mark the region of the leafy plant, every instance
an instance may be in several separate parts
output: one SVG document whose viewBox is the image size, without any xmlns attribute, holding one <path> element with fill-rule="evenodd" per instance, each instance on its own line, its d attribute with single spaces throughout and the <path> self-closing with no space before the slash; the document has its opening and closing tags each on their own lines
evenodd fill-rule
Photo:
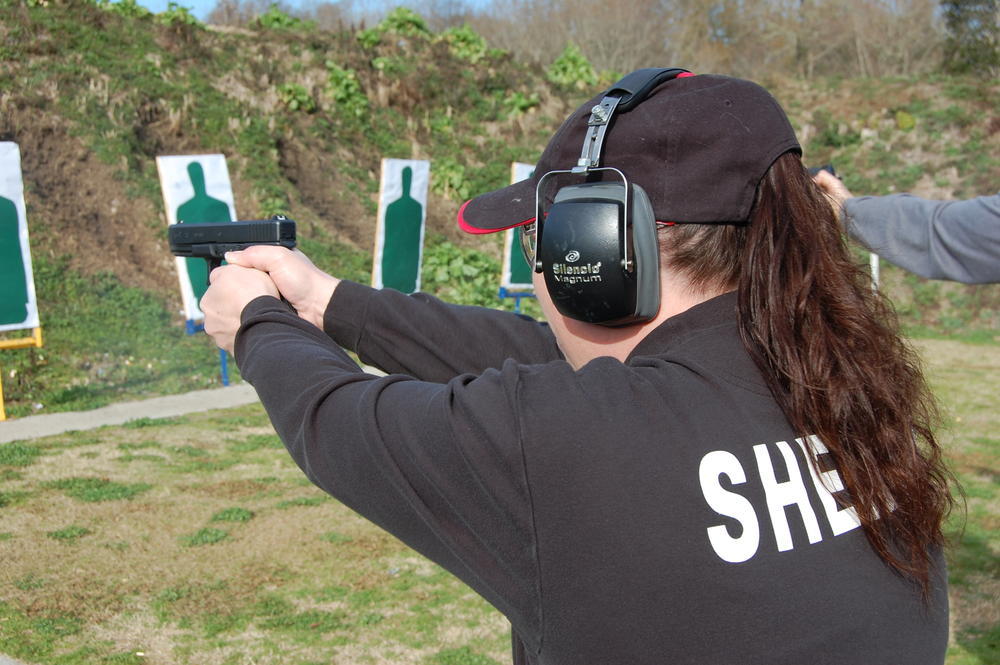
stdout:
<svg viewBox="0 0 1000 665">
<path fill-rule="evenodd" d="M 401 77 L 409 72 L 412 68 L 412 64 L 403 57 L 395 56 L 379 56 L 372 59 L 372 67 L 376 70 L 381 72 L 387 76 L 394 77 Z"/>
<path fill-rule="evenodd" d="M 280 101 L 288 108 L 293 111 L 301 111 L 307 113 L 312 113 L 316 111 L 317 107 L 315 101 L 303 85 L 295 83 L 285 83 L 278 87 L 278 96 Z"/>
<path fill-rule="evenodd" d="M 432 293 L 448 301 L 460 304 L 497 307 L 497 297 L 496 292 L 500 270 L 499 262 L 483 253 L 469 250 L 464 250 L 449 242 L 440 240 L 425 247 L 422 269 L 422 290 Z"/>
<path fill-rule="evenodd" d="M 439 35 L 439 39 L 448 44 L 449 50 L 454 57 L 472 64 L 478 63 L 489 55 L 490 50 L 485 39 L 467 24 L 448 28 Z"/>
<path fill-rule="evenodd" d="M 427 26 L 426 21 L 415 12 L 405 7 L 397 7 L 390 12 L 378 25 L 378 29 L 383 33 L 393 33 L 406 36 L 429 35 L 430 31 Z"/>
<path fill-rule="evenodd" d="M 397 7 L 390 12 L 381 22 L 372 28 L 359 31 L 355 38 L 364 49 L 373 49 L 381 44 L 383 35 L 390 33 L 406 37 L 427 37 L 431 34 L 425 20 L 412 10 L 404 7 Z"/>
<path fill-rule="evenodd" d="M 511 91 L 503 101 L 503 105 L 508 116 L 519 115 L 528 111 L 536 107 L 540 104 L 540 98 L 538 92 L 533 92 L 529 96 L 519 91 Z"/>
<path fill-rule="evenodd" d="M 376 27 L 362 30 L 357 33 L 355 38 L 362 47 L 366 49 L 373 49 L 381 43 L 381 31 Z"/>
<path fill-rule="evenodd" d="M 331 95 L 338 109 L 356 118 L 360 118 L 368 112 L 369 102 L 362 89 L 355 70 L 344 68 L 331 60 L 327 60 L 326 65 L 328 76 L 328 91 Z"/>
<path fill-rule="evenodd" d="M 565 88 L 573 88 L 581 90 L 596 85 L 598 78 L 595 69 L 575 44 L 569 43 L 560 55 L 556 58 L 546 71 L 546 76 L 550 82 Z"/>
<path fill-rule="evenodd" d="M 107 11 L 129 18 L 143 18 L 152 16 L 152 12 L 138 3 L 137 0 L 118 0 L 116 3 L 111 0 L 99 0 L 98 6 Z"/>
<path fill-rule="evenodd" d="M 175 2 L 169 2 L 166 10 L 156 15 L 156 20 L 161 23 L 168 26 L 202 26 L 201 22 L 192 14 L 188 8 L 182 6 Z"/>
<path fill-rule="evenodd" d="M 898 110 L 895 114 L 895 120 L 897 128 L 903 131 L 911 131 L 916 125 L 916 121 L 913 115 L 906 111 L 902 110 Z"/>
<path fill-rule="evenodd" d="M 431 182 L 431 189 L 441 195 L 449 198 L 467 200 L 470 196 L 470 188 L 466 178 L 466 172 L 465 167 L 453 158 L 446 157 L 433 163 Z"/>
<path fill-rule="evenodd" d="M 256 17 L 252 23 L 256 27 L 266 29 L 293 29 L 308 28 L 312 27 L 315 23 L 304 21 L 296 17 L 291 16 L 282 11 L 277 3 L 271 3 L 267 10 Z"/>
</svg>

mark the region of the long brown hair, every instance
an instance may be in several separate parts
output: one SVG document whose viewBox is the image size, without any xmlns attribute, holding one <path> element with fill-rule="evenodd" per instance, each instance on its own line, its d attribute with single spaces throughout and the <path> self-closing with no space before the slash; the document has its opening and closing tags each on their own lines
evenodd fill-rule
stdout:
<svg viewBox="0 0 1000 665">
<path fill-rule="evenodd" d="M 937 421 L 936 405 L 923 377 L 918 358 L 901 337 L 893 308 L 870 284 L 868 276 L 851 257 L 834 211 L 794 153 L 786 153 L 774 163 L 760 183 L 749 224 L 677 225 L 662 232 L 664 260 L 687 276 L 693 287 L 738 291 L 739 325 L 743 341 L 793 428 L 802 436 L 816 434 L 831 453 L 871 546 L 891 567 L 917 581 L 926 595 L 930 587 L 931 547 L 943 543 L 942 523 L 952 504 L 949 479 L 933 429 Z"/>
</svg>

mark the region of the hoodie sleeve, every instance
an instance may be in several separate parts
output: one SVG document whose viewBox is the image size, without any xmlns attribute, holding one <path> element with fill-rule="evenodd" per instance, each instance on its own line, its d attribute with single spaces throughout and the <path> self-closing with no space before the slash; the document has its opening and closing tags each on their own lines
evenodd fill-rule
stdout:
<svg viewBox="0 0 1000 665">
<path fill-rule="evenodd" d="M 351 282 L 341 282 L 325 312 L 324 329 L 336 343 L 357 353 L 361 360 L 386 372 L 406 374 L 426 381 L 443 382 L 463 373 L 480 373 L 487 369 L 499 369 L 508 358 L 522 364 L 535 364 L 563 358 L 549 326 L 525 316 L 487 308 L 451 305 L 426 294 L 407 295 L 388 289 L 378 290 Z"/>
<path fill-rule="evenodd" d="M 314 484 L 460 578 L 511 619 L 528 643 L 537 640 L 539 625 L 538 578 L 532 508 L 522 448 L 518 400 L 519 366 L 512 362 L 477 376 L 465 373 L 438 384 L 399 374 L 378 377 L 364 372 L 326 334 L 298 317 L 288 305 L 272 297 L 259 297 L 245 307 L 234 353 L 243 377 L 254 386 L 276 430 L 294 460 Z"/>
</svg>

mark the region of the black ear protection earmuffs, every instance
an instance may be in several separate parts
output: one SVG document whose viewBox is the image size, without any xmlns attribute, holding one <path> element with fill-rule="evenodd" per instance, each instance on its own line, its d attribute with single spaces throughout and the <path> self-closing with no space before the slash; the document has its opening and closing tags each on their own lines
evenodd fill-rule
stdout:
<svg viewBox="0 0 1000 665">
<path fill-rule="evenodd" d="M 617 168 L 600 166 L 604 137 L 615 114 L 628 111 L 640 103 L 653 89 L 687 70 L 671 68 L 667 69 L 643 69 L 632 72 L 606 91 L 601 102 L 592 109 L 582 153 L 577 165 L 568 170 L 554 170 L 542 175 L 537 184 L 534 265 L 535 271 L 543 273 L 548 292 L 560 313 L 572 319 L 610 326 L 620 326 L 649 320 L 657 314 L 660 301 L 659 253 L 654 212 L 645 191 Z M 560 187 L 547 211 L 543 209 L 545 186 L 561 173 L 585 177 L 598 172 L 610 172 L 616 177 L 613 181 L 590 182 Z"/>
</svg>

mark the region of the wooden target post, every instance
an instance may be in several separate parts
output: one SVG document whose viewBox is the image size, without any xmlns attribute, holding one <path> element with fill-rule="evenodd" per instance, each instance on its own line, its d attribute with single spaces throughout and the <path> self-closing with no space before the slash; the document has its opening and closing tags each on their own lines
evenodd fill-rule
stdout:
<svg viewBox="0 0 1000 665">
<path fill-rule="evenodd" d="M 42 329 L 39 327 L 34 328 L 30 337 L 24 338 L 0 340 L 0 350 L 9 349 L 28 348 L 33 347 L 42 348 Z M 6 415 L 3 388 L 2 368 L 0 368 L 0 421 L 7 420 Z"/>
</svg>

